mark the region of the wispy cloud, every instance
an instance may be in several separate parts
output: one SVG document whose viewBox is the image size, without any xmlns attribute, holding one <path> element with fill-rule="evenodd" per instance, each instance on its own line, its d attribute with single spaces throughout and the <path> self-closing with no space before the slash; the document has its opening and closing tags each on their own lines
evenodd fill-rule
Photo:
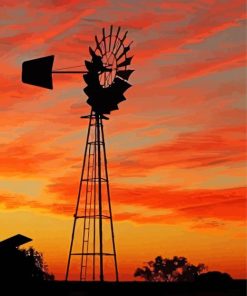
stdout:
<svg viewBox="0 0 247 296">
<path fill-rule="evenodd" d="M 55 54 L 54 68 L 77 66 L 84 68 L 84 60 L 89 58 L 88 46 L 94 47 L 94 34 L 101 36 L 101 28 L 121 25 L 123 30 L 129 30 L 127 41 L 134 40 L 130 54 L 134 54 L 133 65 L 134 72 L 129 81 L 134 85 L 126 93 L 127 101 L 121 103 L 119 112 L 112 112 L 111 120 L 104 124 L 106 136 L 115 220 L 138 223 L 139 227 L 152 223 L 164 227 L 181 225 L 198 235 L 203 231 L 227 231 L 232 224 L 241 238 L 243 231 L 239 225 L 245 220 L 246 194 L 245 184 L 246 174 L 244 163 L 246 158 L 245 49 L 244 43 L 246 11 L 243 1 L 226 1 L 222 4 L 215 0 L 183 1 L 128 1 L 106 1 L 102 0 L 84 1 L 13 1 L 1 0 L 0 50 L 1 58 L 0 91 L 0 177 L 7 185 L 0 188 L 0 203 L 6 210 L 25 209 L 56 215 L 72 217 L 78 188 L 87 122 L 79 118 L 90 111 L 83 93 L 84 82 L 81 75 L 54 76 L 54 90 L 50 91 L 21 83 L 21 65 L 23 61 L 37 57 Z M 30 179 L 32 191 L 37 187 L 37 195 L 24 195 L 28 190 L 11 190 L 11 181 L 25 183 Z"/>
</svg>

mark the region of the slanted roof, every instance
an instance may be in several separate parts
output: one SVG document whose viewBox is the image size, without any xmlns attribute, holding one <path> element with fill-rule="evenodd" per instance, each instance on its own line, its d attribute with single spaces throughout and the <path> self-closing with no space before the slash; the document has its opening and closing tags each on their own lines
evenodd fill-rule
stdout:
<svg viewBox="0 0 247 296">
<path fill-rule="evenodd" d="M 28 242 L 32 241 L 32 239 L 27 237 L 20 234 L 18 234 L 16 235 L 11 237 L 4 240 L 0 242 L 0 248 L 18 247 L 19 246 Z"/>
</svg>

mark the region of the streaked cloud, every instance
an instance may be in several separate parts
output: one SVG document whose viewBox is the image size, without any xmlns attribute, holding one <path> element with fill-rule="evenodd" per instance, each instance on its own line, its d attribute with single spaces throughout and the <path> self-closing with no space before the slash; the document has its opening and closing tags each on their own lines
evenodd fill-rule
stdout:
<svg viewBox="0 0 247 296">
<path fill-rule="evenodd" d="M 224 233 L 226 239 L 233 240 L 232 233 L 236 234 L 237 252 L 242 253 L 243 226 L 246 216 L 246 172 L 245 168 L 246 152 L 246 113 L 245 32 L 246 10 L 242 0 L 220 2 L 215 0 L 169 1 L 130 0 L 118 1 L 95 0 L 91 1 L 42 1 L 11 1 L 1 0 L 0 38 L 1 67 L 0 82 L 1 95 L 0 104 L 0 203 L 5 212 L 25 209 L 63 219 L 72 217 L 78 188 L 87 124 L 80 116 L 88 114 L 89 110 L 83 90 L 84 84 L 81 75 L 54 76 L 54 90 L 50 91 L 21 83 L 21 65 L 23 61 L 52 54 L 56 55 L 54 68 L 75 66 L 84 70 L 84 60 L 89 58 L 88 46 L 94 47 L 94 34 L 101 35 L 101 27 L 119 26 L 129 31 L 127 41 L 134 40 L 132 47 L 134 73 L 130 80 L 133 85 L 126 93 L 127 100 L 120 105 L 120 110 L 111 114 L 111 120 L 105 123 L 114 213 L 114 217 L 118 225 L 136 225 L 143 231 L 152 224 L 161 229 L 187 231 L 188 241 L 192 235 L 195 242 L 202 232 L 219 234 L 218 241 L 223 240 L 220 235 Z M 229 257 L 223 265 L 231 269 L 233 259 Z M 61 275 L 61 265 L 56 272 Z"/>
</svg>

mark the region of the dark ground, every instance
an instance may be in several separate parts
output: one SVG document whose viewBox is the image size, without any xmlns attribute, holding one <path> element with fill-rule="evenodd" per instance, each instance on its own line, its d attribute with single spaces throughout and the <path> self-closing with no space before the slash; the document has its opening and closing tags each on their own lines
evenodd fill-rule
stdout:
<svg viewBox="0 0 247 296">
<path fill-rule="evenodd" d="M 120 283 L 108 282 L 103 283 L 95 282 L 65 282 L 59 281 L 30 284 L 16 283 L 7 284 L 6 282 L 1 285 L 0 295 L 3 296 L 22 295 L 27 296 L 31 295 L 36 296 L 80 296 L 103 295 L 114 295 L 140 296 L 144 295 L 159 296 L 236 296 L 246 296 L 246 288 L 247 280 L 234 280 L 228 283 L 218 283 L 214 282 L 200 283 L 159 283 L 137 282 L 118 282 Z"/>
</svg>

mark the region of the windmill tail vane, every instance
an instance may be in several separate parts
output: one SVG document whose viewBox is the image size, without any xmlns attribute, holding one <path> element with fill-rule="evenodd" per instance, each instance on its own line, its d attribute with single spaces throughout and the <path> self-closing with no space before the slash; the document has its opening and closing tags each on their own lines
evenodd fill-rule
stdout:
<svg viewBox="0 0 247 296">
<path fill-rule="evenodd" d="M 133 57 L 128 55 L 131 43 L 127 47 L 124 43 L 127 37 L 127 31 L 122 35 L 120 26 L 116 30 L 110 25 L 109 33 L 103 28 L 101 37 L 95 36 L 95 50 L 90 45 L 89 49 L 90 59 L 85 61 L 86 71 L 73 71 L 53 70 L 54 55 L 34 59 L 23 62 L 22 67 L 22 82 L 28 84 L 49 89 L 53 89 L 53 74 L 82 74 L 86 85 L 84 91 L 87 97 L 87 102 L 91 108 L 90 115 L 80 117 L 83 118 L 88 118 L 89 122 L 79 187 L 75 208 L 66 274 L 65 279 L 69 281 L 70 277 L 81 281 L 94 280 L 105 281 L 105 270 L 115 276 L 115 280 L 119 281 L 115 240 L 113 224 L 110 191 L 110 186 L 108 174 L 106 149 L 104 132 L 103 119 L 108 119 L 105 115 L 109 114 L 113 111 L 119 109 L 119 104 L 127 98 L 123 95 L 131 86 L 128 80 L 134 70 L 128 68 L 130 65 Z"/>
</svg>

